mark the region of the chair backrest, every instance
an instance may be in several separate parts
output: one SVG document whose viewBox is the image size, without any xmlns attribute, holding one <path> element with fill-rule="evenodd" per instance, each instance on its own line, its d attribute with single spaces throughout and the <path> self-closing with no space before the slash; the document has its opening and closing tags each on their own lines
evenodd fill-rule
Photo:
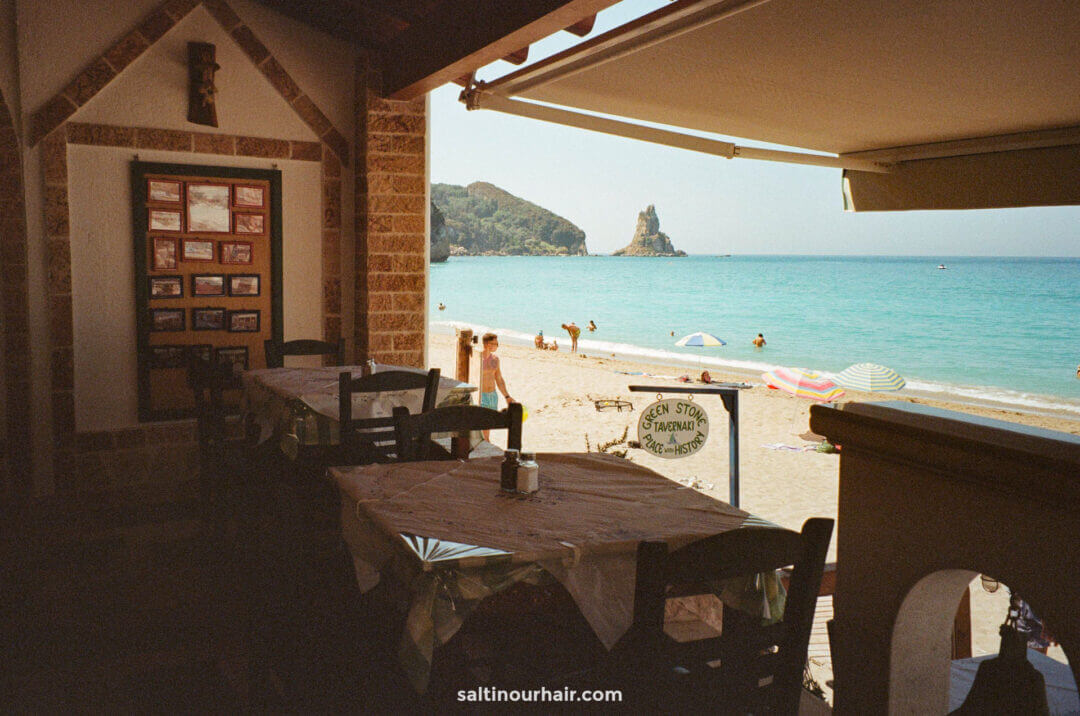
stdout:
<svg viewBox="0 0 1080 716">
<path fill-rule="evenodd" d="M 426 374 L 409 371 L 395 370 L 374 373 L 370 375 L 354 378 L 350 372 L 344 372 L 339 375 L 339 422 L 342 447 L 357 456 L 359 450 L 374 447 L 383 443 L 392 444 L 395 438 L 393 416 L 386 416 L 355 420 L 352 416 L 352 394 L 409 390 L 423 388 L 424 392 L 421 405 L 422 412 L 433 410 L 436 402 L 441 370 L 433 367 Z M 377 452 L 376 456 L 387 453 L 392 445 L 388 445 L 388 449 Z"/>
<path fill-rule="evenodd" d="M 344 339 L 332 342 L 310 339 L 298 339 L 281 343 L 271 340 L 265 340 L 264 347 L 266 364 L 268 368 L 283 368 L 284 356 L 309 356 L 316 355 L 331 356 L 333 360 L 333 365 L 344 365 Z"/>
<path fill-rule="evenodd" d="M 194 356 L 189 360 L 187 372 L 187 381 L 193 395 L 197 425 L 197 437 L 201 449 L 205 449 L 208 445 L 224 439 L 227 410 L 223 398 L 224 391 L 240 389 L 242 384 L 231 365 L 204 360 Z"/>
<path fill-rule="evenodd" d="M 411 461 L 448 457 L 443 454 L 432 455 L 430 436 L 434 433 L 454 432 L 459 433 L 475 430 L 508 429 L 507 447 L 520 450 L 521 446 L 522 406 L 518 403 L 512 403 L 502 411 L 470 405 L 447 406 L 416 415 L 410 415 L 406 408 L 394 408 L 394 423 L 398 460 Z"/>
<path fill-rule="evenodd" d="M 664 677 L 676 670 L 687 692 L 708 702 L 730 704 L 732 713 L 797 713 L 813 617 L 834 520 L 815 517 L 805 522 L 801 533 L 778 528 L 750 527 L 725 532 L 669 552 L 666 543 L 645 541 L 639 545 L 632 645 L 640 654 L 634 663 Z M 763 626 L 763 618 L 725 607 L 721 636 L 685 642 L 675 641 L 664 632 L 664 608 L 668 595 L 715 593 L 717 580 L 768 572 L 793 565 L 783 616 L 779 622 Z"/>
</svg>

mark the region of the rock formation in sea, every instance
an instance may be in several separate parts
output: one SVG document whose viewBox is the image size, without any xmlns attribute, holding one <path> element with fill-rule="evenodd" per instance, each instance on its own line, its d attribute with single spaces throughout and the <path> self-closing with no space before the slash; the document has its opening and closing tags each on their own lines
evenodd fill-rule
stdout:
<svg viewBox="0 0 1080 716">
<path fill-rule="evenodd" d="M 659 230 L 659 221 L 654 205 L 650 204 L 645 210 L 639 213 L 635 232 L 630 244 L 622 249 L 615 251 L 612 256 L 652 256 L 679 257 L 688 255 L 683 251 L 674 249 L 670 239 L 667 235 Z"/>
<path fill-rule="evenodd" d="M 449 243 L 450 255 L 587 255 L 584 232 L 574 224 L 550 211 L 486 182 L 474 182 L 466 187 L 436 183 L 431 185 L 432 200 L 445 220 L 445 230 Z"/>
</svg>

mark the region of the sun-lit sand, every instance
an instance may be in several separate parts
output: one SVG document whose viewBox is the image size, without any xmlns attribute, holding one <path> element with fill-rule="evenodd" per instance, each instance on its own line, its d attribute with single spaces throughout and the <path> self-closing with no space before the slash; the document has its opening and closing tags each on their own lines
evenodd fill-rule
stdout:
<svg viewBox="0 0 1080 716">
<path fill-rule="evenodd" d="M 629 392 L 629 384 L 679 385 L 677 381 L 621 374 L 616 371 L 640 371 L 661 376 L 697 375 L 701 371 L 627 362 L 608 357 L 571 355 L 563 346 L 558 353 L 504 344 L 498 350 L 510 396 L 525 405 L 529 415 L 523 427 L 523 448 L 539 451 L 581 451 L 618 437 L 628 428 L 628 438 L 634 440 L 640 409 L 655 400 L 655 394 Z M 750 380 L 756 387 L 739 392 L 741 507 L 784 527 L 799 529 L 805 519 L 814 516 L 836 517 L 839 455 L 813 452 L 771 449 L 764 446 L 781 444 L 798 448 L 814 445 L 798 436 L 808 430 L 810 401 L 763 387 L 759 380 Z M 639 449 L 631 449 L 627 457 L 675 480 L 694 483 L 695 488 L 724 501 L 728 499 L 728 460 L 727 415 L 718 397 L 695 396 L 710 414 L 710 436 L 703 450 L 690 457 L 676 460 L 659 458 Z M 997 627 L 1004 618 L 1008 598 L 1003 588 L 991 596 L 977 587 L 973 589 L 975 655 L 998 651 Z M 917 399 L 931 405 L 1080 435 L 1080 422 L 1063 418 Z M 442 369 L 444 375 L 455 375 L 455 337 L 431 334 L 429 364 Z M 895 394 L 848 393 L 844 401 L 914 400 L 902 392 Z M 596 411 L 595 399 L 621 399 L 633 402 L 634 411 Z M 713 380 L 745 381 L 747 376 L 726 375 L 711 369 Z M 478 384 L 479 346 L 472 361 L 471 383 Z M 493 441 L 502 444 L 503 437 L 492 434 Z M 835 559 L 835 543 L 830 551 L 830 560 Z"/>
</svg>

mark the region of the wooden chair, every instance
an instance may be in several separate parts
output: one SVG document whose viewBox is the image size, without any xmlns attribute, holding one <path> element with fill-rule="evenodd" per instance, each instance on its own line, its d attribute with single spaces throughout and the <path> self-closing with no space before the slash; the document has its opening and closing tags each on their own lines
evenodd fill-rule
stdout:
<svg viewBox="0 0 1080 716">
<path fill-rule="evenodd" d="M 793 714 L 798 712 L 811 627 L 825 559 L 834 523 L 832 519 L 814 518 L 805 523 L 801 533 L 777 528 L 749 527 L 726 532 L 696 542 L 669 553 L 666 543 L 646 542 L 639 544 L 633 627 L 616 648 L 617 678 L 634 697 L 662 710 L 694 711 L 704 708 L 721 713 L 768 713 Z M 665 604 L 668 597 L 711 593 L 716 580 L 770 571 L 793 565 L 783 619 L 775 624 L 762 625 L 762 619 L 729 607 L 724 609 L 721 635 L 682 643 L 669 636 L 664 629 Z"/>
<path fill-rule="evenodd" d="M 425 374 L 402 370 L 379 372 L 366 376 L 355 378 L 348 371 L 339 375 L 339 422 L 341 442 L 341 459 L 347 460 L 349 464 L 390 461 L 395 444 L 394 417 L 388 416 L 355 420 L 352 416 L 352 395 L 359 393 L 369 393 L 419 389 L 424 389 L 421 408 L 422 414 L 431 411 L 435 406 L 441 371 L 435 367 Z"/>
<path fill-rule="evenodd" d="M 344 365 L 345 357 L 344 339 L 340 339 L 336 342 L 331 342 L 309 339 L 299 339 L 280 343 L 273 340 L 265 340 L 264 345 L 266 365 L 269 368 L 282 368 L 285 356 L 310 356 L 314 355 L 331 356 L 333 360 L 333 365 L 339 366 Z"/>
<path fill-rule="evenodd" d="M 448 406 L 417 415 L 410 415 L 406 408 L 396 408 L 393 413 L 398 461 L 416 461 L 432 459 L 447 459 L 453 455 L 437 454 L 432 448 L 431 433 L 453 432 L 457 433 L 475 430 L 508 429 L 507 448 L 521 450 L 522 408 L 520 403 L 512 403 L 503 411 L 469 405 Z"/>
<path fill-rule="evenodd" d="M 230 473 L 242 464 L 241 460 L 231 459 L 234 454 L 246 446 L 247 441 L 241 437 L 230 437 L 226 418 L 228 413 L 223 397 L 226 391 L 239 389 L 242 384 L 230 365 L 214 363 L 193 356 L 188 365 L 187 380 L 195 403 L 196 432 L 199 456 L 199 482 L 200 500 L 208 513 L 216 506 L 221 495 L 228 491 L 229 483 L 236 477 Z"/>
</svg>

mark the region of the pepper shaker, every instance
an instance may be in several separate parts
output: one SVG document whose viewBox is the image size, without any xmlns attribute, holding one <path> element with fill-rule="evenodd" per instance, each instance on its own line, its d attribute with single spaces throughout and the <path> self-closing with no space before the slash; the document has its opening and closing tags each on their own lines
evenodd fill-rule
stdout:
<svg viewBox="0 0 1080 716">
<path fill-rule="evenodd" d="M 500 486 L 503 491 L 511 492 L 515 492 L 517 486 L 518 450 L 512 449 L 507 449 L 504 453 L 504 459 L 501 465 Z"/>
</svg>

